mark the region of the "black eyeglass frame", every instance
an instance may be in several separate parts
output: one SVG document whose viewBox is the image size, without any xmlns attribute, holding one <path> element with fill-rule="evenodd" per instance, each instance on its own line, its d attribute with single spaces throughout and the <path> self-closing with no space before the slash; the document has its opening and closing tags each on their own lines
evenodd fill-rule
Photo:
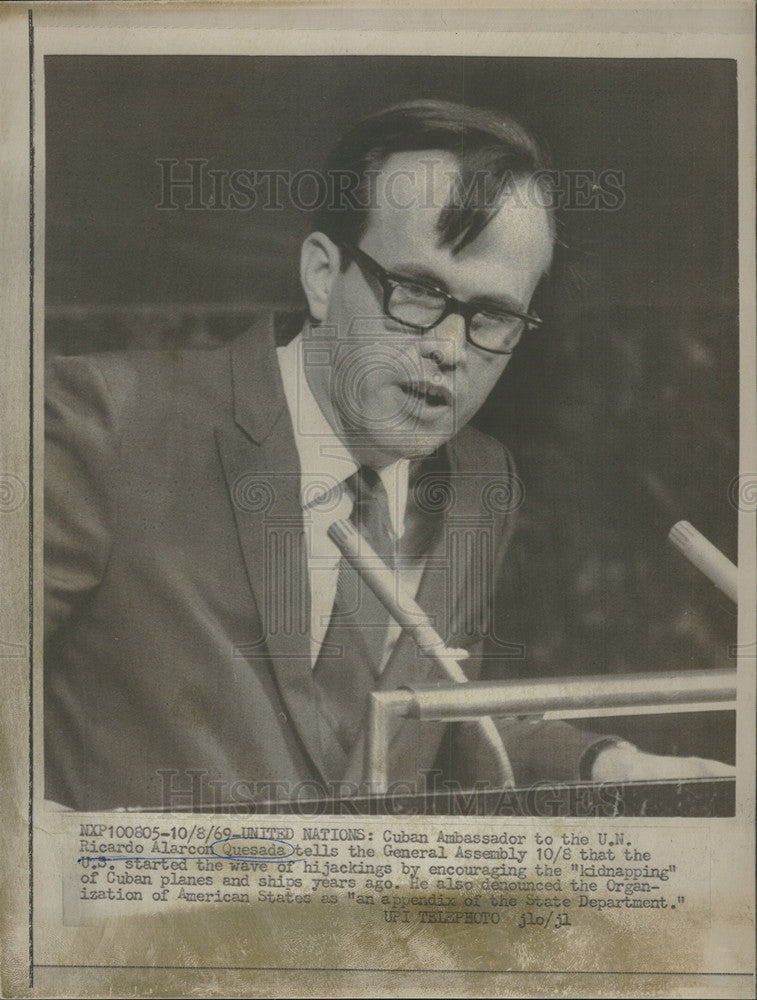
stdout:
<svg viewBox="0 0 757 1000">
<path fill-rule="evenodd" d="M 383 293 L 383 311 L 387 317 L 412 329 L 427 332 L 436 327 L 449 315 L 461 315 L 464 320 L 466 341 L 480 350 L 497 355 L 512 355 L 516 346 L 508 350 L 499 350 L 481 345 L 474 340 L 470 328 L 472 317 L 481 312 L 506 317 L 514 317 L 524 322 L 524 332 L 536 329 L 542 326 L 542 319 L 534 314 L 530 314 L 504 308 L 490 311 L 474 305 L 460 301 L 444 290 L 429 282 L 400 275 L 389 271 L 359 247 L 345 241 L 335 241 L 336 245 L 349 254 L 362 271 L 367 272 L 378 280 Z M 412 324 L 393 315 L 389 310 L 390 299 L 395 287 L 410 284 L 415 284 L 440 296 L 444 300 L 445 305 L 439 317 L 429 325 Z"/>
</svg>

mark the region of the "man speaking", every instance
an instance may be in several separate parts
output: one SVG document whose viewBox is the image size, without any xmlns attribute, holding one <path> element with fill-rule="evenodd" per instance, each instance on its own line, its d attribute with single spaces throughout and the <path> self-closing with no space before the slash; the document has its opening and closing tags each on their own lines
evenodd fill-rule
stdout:
<svg viewBox="0 0 757 1000">
<path fill-rule="evenodd" d="M 300 268 L 308 315 L 296 337 L 276 348 L 276 316 L 268 317 L 231 345 L 210 351 L 125 352 L 55 360 L 47 373 L 45 671 L 46 796 L 75 809 L 172 806 L 290 798 L 306 786 L 322 797 L 358 792 L 368 693 L 436 679 L 433 662 L 423 657 L 341 557 L 328 532 L 335 521 L 350 520 L 396 574 L 402 591 L 415 597 L 449 646 L 459 649 L 468 678 L 506 676 L 508 648 L 491 634 L 491 611 L 513 525 L 517 479 L 507 449 L 469 426 L 523 338 L 540 324 L 530 301 L 550 267 L 554 237 L 548 170 L 536 143 L 522 127 L 498 114 L 440 102 L 418 101 L 387 109 L 361 122 L 341 140 L 325 169 L 330 193 L 302 247 Z M 647 756 L 628 744 L 556 722 L 508 719 L 497 722 L 515 783 L 719 774 L 715 762 Z M 405 721 L 393 736 L 389 781 L 422 792 L 422 774 L 433 768 L 464 785 L 496 778 L 478 726 Z"/>
</svg>

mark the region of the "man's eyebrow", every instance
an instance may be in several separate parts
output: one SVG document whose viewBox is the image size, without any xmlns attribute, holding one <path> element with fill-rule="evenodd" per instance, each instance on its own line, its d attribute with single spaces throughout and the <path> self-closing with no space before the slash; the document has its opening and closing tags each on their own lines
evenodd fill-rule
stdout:
<svg viewBox="0 0 757 1000">
<path fill-rule="evenodd" d="M 405 264 L 401 263 L 386 269 L 392 274 L 398 277 L 402 277 L 428 284 L 433 286 L 443 291 L 448 292 L 448 288 L 445 281 L 436 274 L 422 266 L 414 264 Z"/>
<path fill-rule="evenodd" d="M 386 269 L 393 275 L 427 284 L 447 293 L 451 294 L 446 282 L 433 272 L 416 264 L 407 264 L 401 263 Z M 467 303 L 485 309 L 521 312 L 525 311 L 523 305 L 510 297 L 497 294 L 473 296 Z"/>
</svg>

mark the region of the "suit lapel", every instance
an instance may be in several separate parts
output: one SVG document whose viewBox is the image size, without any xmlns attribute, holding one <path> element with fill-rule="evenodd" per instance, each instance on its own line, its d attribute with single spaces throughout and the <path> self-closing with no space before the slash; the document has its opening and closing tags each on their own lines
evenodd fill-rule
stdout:
<svg viewBox="0 0 757 1000">
<path fill-rule="evenodd" d="M 262 624 L 261 633 L 236 651 L 271 668 L 293 724 L 315 766 L 323 772 L 323 762 L 310 657 L 310 600 L 306 556 L 306 543 L 300 499 L 299 461 L 275 352 L 271 323 L 259 325 L 232 346 L 232 370 L 235 428 L 216 428 L 216 438 L 230 497 L 234 519 L 247 574 Z"/>
</svg>

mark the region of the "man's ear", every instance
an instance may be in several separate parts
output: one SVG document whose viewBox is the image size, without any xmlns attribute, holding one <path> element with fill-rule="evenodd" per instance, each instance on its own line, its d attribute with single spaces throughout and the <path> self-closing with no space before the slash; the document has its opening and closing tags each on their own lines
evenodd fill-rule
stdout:
<svg viewBox="0 0 757 1000">
<path fill-rule="evenodd" d="M 307 299 L 311 318 L 319 323 L 325 321 L 333 284 L 339 273 L 341 262 L 341 254 L 335 243 L 321 232 L 313 232 L 304 240 L 301 251 L 300 272 L 301 283 Z"/>
</svg>

